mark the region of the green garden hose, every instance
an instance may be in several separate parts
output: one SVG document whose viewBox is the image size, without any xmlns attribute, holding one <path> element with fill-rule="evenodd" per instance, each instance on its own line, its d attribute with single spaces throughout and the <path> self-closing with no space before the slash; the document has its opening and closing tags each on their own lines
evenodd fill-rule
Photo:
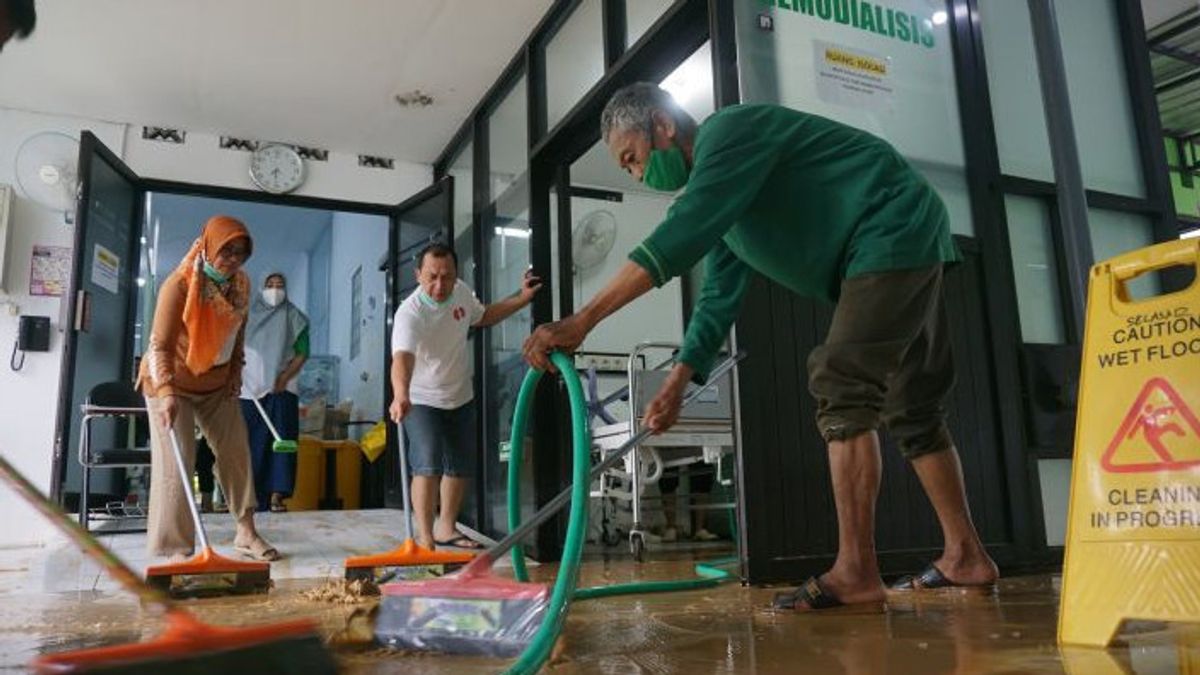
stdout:
<svg viewBox="0 0 1200 675">
<path fill-rule="evenodd" d="M 545 619 L 530 645 L 507 672 L 522 675 L 536 673 L 549 656 L 565 621 L 571 599 L 583 600 L 620 595 L 693 590 L 709 588 L 731 579 L 733 575 L 719 567 L 736 562 L 736 558 L 716 560 L 695 565 L 697 578 L 681 580 L 638 582 L 580 589 L 576 589 L 583 546 L 586 538 L 591 440 L 583 389 L 571 358 L 555 351 L 550 359 L 563 375 L 570 403 L 572 424 L 573 485 L 571 507 L 562 558 Z M 520 468 L 523 463 L 525 431 L 535 390 L 543 372 L 530 368 L 523 382 L 516 402 L 511 432 L 507 489 L 508 525 L 511 532 L 520 527 Z M 519 581 L 529 581 L 522 545 L 512 548 L 513 576 Z"/>
<path fill-rule="evenodd" d="M 564 376 L 571 408 L 573 459 L 572 482 L 572 497 L 567 532 L 559 572 L 553 587 L 546 617 L 530 644 L 507 672 L 514 675 L 531 675 L 539 671 L 549 656 L 565 622 L 568 607 L 576 588 L 583 545 L 586 538 L 591 439 L 584 393 L 572 359 L 556 351 L 550 359 Z M 520 511 L 519 481 L 528 411 L 542 372 L 531 368 L 527 373 L 518 396 L 512 427 L 509 467 L 509 525 L 512 531 L 519 527 Z M 518 545 L 512 549 L 514 572 L 519 580 L 527 580 L 522 547 Z"/>
</svg>

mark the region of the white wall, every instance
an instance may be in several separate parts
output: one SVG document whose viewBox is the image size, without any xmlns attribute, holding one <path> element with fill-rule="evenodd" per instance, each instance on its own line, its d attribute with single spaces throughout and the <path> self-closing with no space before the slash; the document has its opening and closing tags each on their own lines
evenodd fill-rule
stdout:
<svg viewBox="0 0 1200 675">
<path fill-rule="evenodd" d="M 571 206 L 574 230 L 583 218 L 595 210 L 606 210 L 613 214 L 617 222 L 617 239 L 612 249 L 600 265 L 582 272 L 575 280 L 574 299 L 577 308 L 593 298 L 627 261 L 627 256 L 664 218 L 673 197 L 638 193 L 625 193 L 622 203 L 574 197 Z M 628 353 L 637 343 L 651 340 L 681 342 L 683 337 L 682 306 L 680 282 L 678 278 L 643 296 L 604 321 L 591 332 L 580 349 L 587 351 L 621 352 Z"/>
<path fill-rule="evenodd" d="M 27 199 L 16 189 L 10 225 L 13 229 L 5 272 L 11 293 L 2 299 L 14 303 L 20 314 L 51 316 L 52 329 L 51 352 L 27 354 L 23 370 L 14 373 L 5 365 L 0 371 L 0 428 L 5 430 L 0 443 L 0 453 L 41 490 L 49 491 L 62 345 L 59 298 L 29 296 L 30 257 L 34 245 L 72 246 L 74 231 L 64 224 L 61 214 L 52 212 Z M 78 138 L 82 129 L 89 129 L 116 151 L 120 150 L 124 137 L 122 125 L 0 109 L 0 183 L 16 185 L 14 170 L 16 151 L 26 138 L 41 131 L 58 131 Z M 0 546 L 45 541 L 51 532 L 51 526 L 5 487 L 0 487 L 0 511 L 5 522 L 0 531 Z M 16 339 L 17 317 L 10 314 L 11 307 L 0 310 L 0 349 L 7 353 Z"/>
<path fill-rule="evenodd" d="M 379 270 L 380 256 L 387 251 L 388 221 L 383 217 L 358 214 L 338 213 L 333 217 L 330 275 L 329 349 L 331 353 L 341 356 L 339 379 L 341 399 L 354 401 L 353 419 L 379 419 L 383 411 L 383 380 L 388 374 L 384 371 L 386 306 L 385 299 L 385 274 Z M 360 351 L 355 359 L 350 360 L 351 306 L 351 278 L 360 264 L 362 268 L 362 290 Z"/>
<path fill-rule="evenodd" d="M 309 265 L 308 252 L 297 254 L 287 281 L 287 294 L 290 301 L 307 314 L 308 310 L 309 278 Z"/>
<path fill-rule="evenodd" d="M 35 298 L 28 296 L 29 259 L 34 245 L 72 246 L 74 231 L 62 224 L 61 217 L 25 199 L 18 191 L 12 215 L 13 235 L 8 256 L 12 293 L 1 300 L 15 302 L 21 314 L 50 315 L 54 329 L 49 353 L 27 355 L 24 369 L 17 373 L 0 368 L 0 426 L 5 432 L 0 442 L 0 452 L 40 488 L 48 492 L 61 361 L 60 302 L 57 298 Z M 248 153 L 219 150 L 216 136 L 192 132 L 183 146 L 141 140 L 141 126 L 42 114 L 0 108 L 0 183 L 16 184 L 13 169 L 16 152 L 23 140 L 40 131 L 60 131 L 78 137 L 83 129 L 90 130 L 139 175 L 203 184 L 252 188 L 246 170 Z M 310 162 L 310 176 L 297 194 L 364 202 L 397 203 L 431 182 L 431 166 L 398 162 L 395 170 L 358 168 L 355 156 L 330 152 L 328 162 Z M 0 530 L 0 547 L 46 543 L 52 533 L 50 526 L 6 488 L 0 488 L 0 513 L 4 514 L 5 524 Z M 16 339 L 17 319 L 0 308 L 0 346 L 6 349 Z M 375 249 L 376 253 L 386 250 L 386 240 Z"/>
<path fill-rule="evenodd" d="M 123 157 L 133 170 L 141 176 L 253 190 L 257 189 L 248 176 L 250 152 L 221 149 L 217 135 L 188 131 L 185 144 L 179 145 L 141 139 L 141 126 L 133 125 L 128 128 L 125 139 L 126 149 Z M 428 165 L 397 161 L 393 170 L 363 168 L 358 166 L 356 155 L 330 151 L 327 161 L 306 161 L 306 181 L 294 194 L 362 202 L 390 204 L 397 203 L 432 182 L 432 167 Z"/>
<path fill-rule="evenodd" d="M 662 221 L 673 199 L 672 195 L 626 191 L 622 203 L 576 197 L 572 198 L 571 210 L 574 230 L 583 218 L 595 210 L 607 210 L 613 214 L 617 222 L 617 238 L 612 249 L 601 264 L 584 272 L 575 278 L 574 301 L 576 309 L 593 298 L 627 260 L 628 254 Z M 648 293 L 608 318 L 594 329 L 579 349 L 586 351 L 628 354 L 639 342 L 654 341 L 681 343 L 683 338 L 682 303 L 680 279 L 676 278 L 665 285 Z M 627 384 L 624 375 L 599 374 L 598 394 L 604 396 Z M 619 419 L 628 419 L 628 405 L 618 401 L 608 406 L 608 411 Z M 655 365 L 670 354 L 658 349 L 648 356 L 648 366 Z"/>
</svg>

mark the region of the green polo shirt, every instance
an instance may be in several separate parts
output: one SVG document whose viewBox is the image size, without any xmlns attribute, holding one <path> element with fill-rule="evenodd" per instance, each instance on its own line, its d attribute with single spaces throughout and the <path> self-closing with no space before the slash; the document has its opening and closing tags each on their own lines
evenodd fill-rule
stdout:
<svg viewBox="0 0 1200 675">
<path fill-rule="evenodd" d="M 672 205 L 665 220 L 628 257 L 650 273 L 657 287 L 684 273 L 705 257 L 705 280 L 679 358 L 704 379 L 739 310 L 751 269 L 800 294 L 836 302 L 842 280 L 867 273 L 916 268 L 960 260 L 951 236 L 946 208 L 932 187 L 888 143 L 866 132 L 817 116 L 774 105 L 738 105 L 719 110 L 700 126 L 694 143 L 693 166 L 684 192 Z"/>
</svg>

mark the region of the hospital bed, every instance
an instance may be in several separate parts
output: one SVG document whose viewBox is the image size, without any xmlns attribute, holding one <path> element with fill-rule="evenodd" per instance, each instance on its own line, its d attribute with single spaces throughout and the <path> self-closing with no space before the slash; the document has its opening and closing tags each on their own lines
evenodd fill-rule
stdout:
<svg viewBox="0 0 1200 675">
<path fill-rule="evenodd" d="M 601 502 L 602 539 L 609 544 L 616 544 L 617 536 L 610 526 L 607 505 L 611 502 L 628 502 L 633 513 L 628 542 L 635 560 L 643 560 L 647 540 L 643 517 L 643 499 L 646 488 L 656 483 L 666 469 L 703 463 L 714 466 L 718 480 L 725 486 L 732 485 L 732 479 L 724 477 L 724 463 L 730 461 L 733 450 L 732 391 L 730 376 L 726 375 L 682 412 L 677 423 L 666 433 L 650 437 L 627 455 L 623 467 L 619 465 L 602 477 L 590 494 Z M 673 352 L 680 348 L 676 343 L 646 342 L 637 345 L 627 358 L 626 387 L 601 399 L 596 398 L 593 378 L 591 409 L 601 420 L 592 429 L 593 452 L 602 460 L 641 430 L 643 406 L 654 397 L 674 362 Z M 621 422 L 604 413 L 604 406 L 628 395 L 630 418 Z M 687 509 L 692 510 L 726 510 L 736 508 L 734 503 L 695 505 L 688 501 Z M 647 355 L 658 359 L 659 365 L 647 368 L 643 364 L 656 362 Z"/>
</svg>

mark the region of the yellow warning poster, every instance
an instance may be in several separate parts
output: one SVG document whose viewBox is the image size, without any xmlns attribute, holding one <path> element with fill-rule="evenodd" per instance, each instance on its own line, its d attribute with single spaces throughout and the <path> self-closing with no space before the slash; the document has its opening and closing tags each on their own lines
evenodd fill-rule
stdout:
<svg viewBox="0 0 1200 675">
<path fill-rule="evenodd" d="M 1200 241 L 1185 240 L 1148 247 L 1098 264 L 1091 269 L 1073 468 L 1059 628 L 1060 643 L 1107 645 L 1124 619 L 1200 622 L 1200 280 L 1182 291 L 1134 300 L 1125 286 L 1134 277 L 1162 268 L 1180 265 L 1196 268 L 1200 261 Z"/>
</svg>

